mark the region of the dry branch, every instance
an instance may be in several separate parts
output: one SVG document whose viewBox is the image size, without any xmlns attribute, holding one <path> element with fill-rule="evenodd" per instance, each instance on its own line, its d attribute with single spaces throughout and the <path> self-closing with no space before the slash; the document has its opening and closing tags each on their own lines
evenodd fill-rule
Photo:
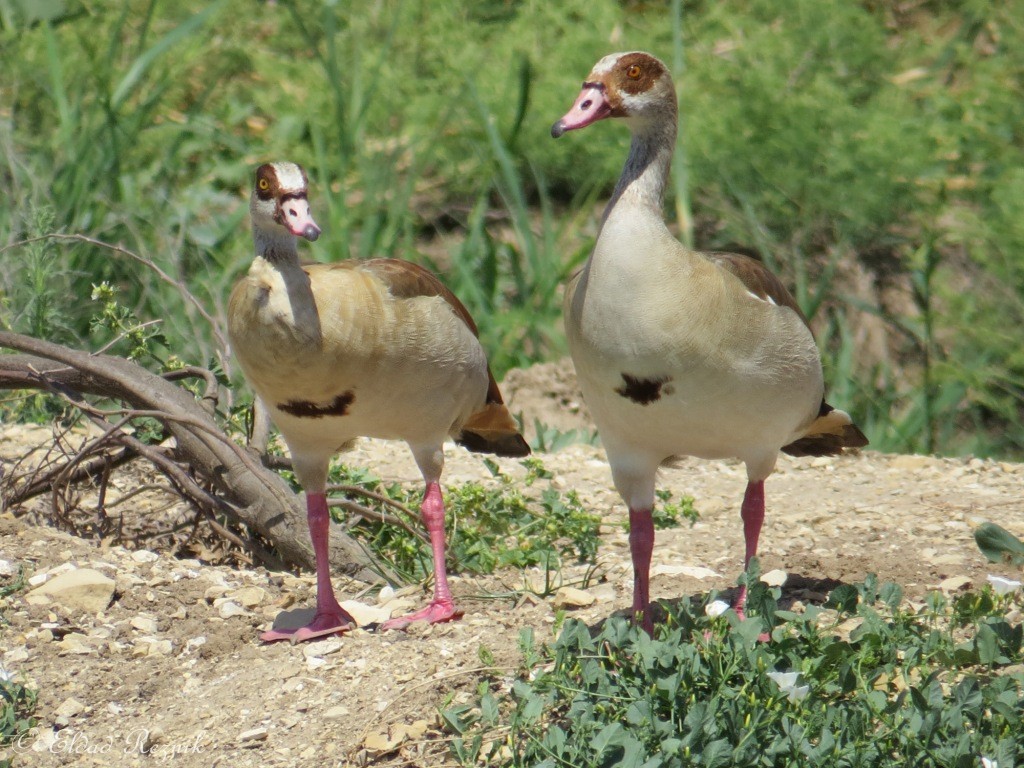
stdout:
<svg viewBox="0 0 1024 768">
<path fill-rule="evenodd" d="M 204 487 L 216 489 L 217 509 L 273 544 L 282 561 L 289 566 L 313 567 L 314 560 L 305 519 L 305 508 L 285 482 L 224 435 L 209 413 L 191 393 L 125 359 L 107 355 L 95 355 L 18 334 L 0 331 L 0 345 L 25 354 L 0 355 L 0 389 L 50 389 L 77 400 L 91 418 L 103 420 L 102 429 L 117 427 L 103 413 L 87 405 L 80 395 L 94 395 L 129 404 L 133 416 L 143 413 L 158 419 L 173 439 L 173 469 L 166 456 L 139 441 L 118 436 L 116 443 L 147 456 L 188 499 L 204 508 Z M 354 578 L 372 581 L 379 570 L 355 540 L 332 528 L 330 544 L 331 565 Z M 191 479 L 190 472 L 202 479 L 202 486 Z"/>
</svg>

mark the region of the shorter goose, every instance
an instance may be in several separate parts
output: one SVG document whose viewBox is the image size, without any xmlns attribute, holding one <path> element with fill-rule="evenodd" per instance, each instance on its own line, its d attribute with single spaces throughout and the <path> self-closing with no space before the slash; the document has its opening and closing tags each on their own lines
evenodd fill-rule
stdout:
<svg viewBox="0 0 1024 768">
<path fill-rule="evenodd" d="M 524 457 L 530 450 L 506 408 L 477 337 L 477 329 L 463 304 L 430 272 L 412 263 L 391 259 L 300 265 L 296 245 L 298 236 L 314 242 L 321 233 L 309 210 L 306 173 L 297 164 L 282 162 L 262 165 L 256 170 L 250 208 L 257 257 L 231 294 L 228 312 L 229 334 L 233 350 L 249 383 L 268 409 L 290 450 L 295 472 L 306 493 L 309 526 L 315 554 L 317 581 L 316 613 L 310 624 L 297 630 L 272 630 L 261 635 L 263 641 L 304 640 L 351 629 L 355 621 L 336 601 L 330 578 L 327 551 L 329 517 L 325 491 L 329 459 L 361 436 L 403 440 L 408 443 L 426 484 L 421 513 L 433 550 L 435 588 L 433 601 L 421 611 L 383 623 L 382 629 L 403 628 L 414 621 L 443 622 L 459 617 L 449 589 L 445 564 L 444 507 L 439 483 L 444 463 L 443 441 L 450 436 L 473 451 Z"/>
<path fill-rule="evenodd" d="M 677 133 L 677 103 L 673 83 L 665 64 L 648 53 L 632 52 L 608 55 L 596 63 L 570 111 L 551 128 L 554 139 L 608 117 L 623 119 L 632 132 L 631 148 L 621 176 L 605 210 L 594 252 L 566 288 L 564 307 L 566 334 L 580 385 L 606 449 L 615 485 L 628 507 L 634 579 L 633 613 L 649 633 L 653 628 L 649 607 L 649 572 L 654 536 L 652 511 L 657 467 L 681 454 L 709 459 L 735 457 L 746 464 L 748 483 L 741 509 L 745 541 L 744 567 L 756 553 L 764 515 L 764 481 L 774 469 L 779 451 L 795 455 L 833 455 L 868 442 L 847 414 L 825 403 L 821 359 L 805 317 L 784 285 L 758 261 L 736 254 L 696 252 L 679 243 L 665 225 L 662 206 Z M 734 605 L 742 618 L 747 588 L 742 587 Z"/>
</svg>

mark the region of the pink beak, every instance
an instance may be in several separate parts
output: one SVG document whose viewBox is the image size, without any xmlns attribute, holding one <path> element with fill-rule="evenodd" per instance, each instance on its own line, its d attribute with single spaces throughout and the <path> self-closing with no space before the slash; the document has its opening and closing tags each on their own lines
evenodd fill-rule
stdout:
<svg viewBox="0 0 1024 768">
<path fill-rule="evenodd" d="M 551 127 L 551 134 L 553 138 L 558 138 L 568 131 L 582 128 L 609 116 L 612 111 L 606 97 L 605 87 L 602 83 L 586 82 L 571 109 L 558 121 Z"/>
<path fill-rule="evenodd" d="M 304 238 L 309 241 L 316 241 L 321 233 L 321 230 L 312 217 L 308 201 L 303 197 L 293 197 L 284 200 L 280 205 L 279 213 L 281 223 L 294 235 Z"/>
</svg>

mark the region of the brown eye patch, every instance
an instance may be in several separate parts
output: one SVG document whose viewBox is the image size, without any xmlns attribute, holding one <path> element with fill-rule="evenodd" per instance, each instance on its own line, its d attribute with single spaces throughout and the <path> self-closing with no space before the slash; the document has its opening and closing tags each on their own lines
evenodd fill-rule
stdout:
<svg viewBox="0 0 1024 768">
<path fill-rule="evenodd" d="M 639 52 L 623 56 L 619 62 L 617 69 L 620 89 L 626 93 L 633 94 L 643 93 L 651 88 L 656 80 L 666 73 L 664 66 L 656 59 L 648 54 Z"/>
<path fill-rule="evenodd" d="M 256 174 L 255 190 L 258 197 L 263 200 L 273 199 L 277 191 L 277 180 L 276 175 L 271 164 L 264 164 L 257 169 Z"/>
</svg>

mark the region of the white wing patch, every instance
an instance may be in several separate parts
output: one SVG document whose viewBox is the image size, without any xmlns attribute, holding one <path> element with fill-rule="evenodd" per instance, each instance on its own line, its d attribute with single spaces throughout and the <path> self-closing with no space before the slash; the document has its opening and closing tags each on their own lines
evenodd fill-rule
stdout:
<svg viewBox="0 0 1024 768">
<path fill-rule="evenodd" d="M 747 294 L 756 300 L 768 303 L 774 306 L 778 306 L 776 301 L 770 296 L 764 297 L 758 295 L 748 290 Z"/>
</svg>

